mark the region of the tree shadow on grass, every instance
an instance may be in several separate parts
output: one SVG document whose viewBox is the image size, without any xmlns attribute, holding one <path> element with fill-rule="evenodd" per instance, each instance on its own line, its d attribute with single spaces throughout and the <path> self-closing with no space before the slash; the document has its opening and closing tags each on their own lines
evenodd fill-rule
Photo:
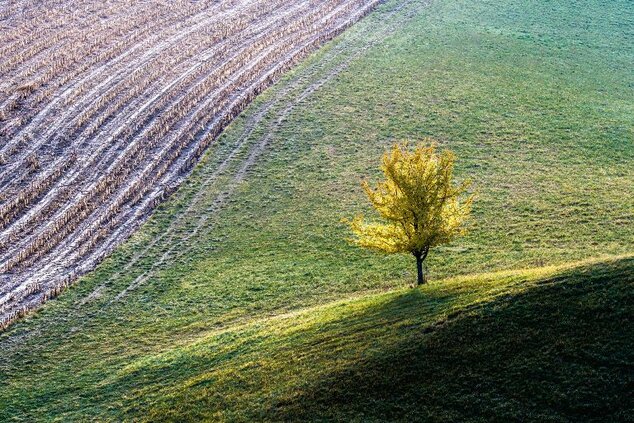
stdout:
<svg viewBox="0 0 634 423">
<path fill-rule="evenodd" d="M 631 393 L 634 387 L 634 332 L 631 325 L 633 306 L 634 260 L 630 258 L 571 270 L 554 278 L 545 279 L 523 293 L 498 299 L 481 307 L 467 309 L 440 324 L 393 328 L 399 332 L 383 340 L 369 339 L 362 341 L 374 344 L 355 365 L 324 372 L 322 379 L 309 381 L 295 391 L 279 398 L 264 414 L 274 420 L 299 421 L 632 421 L 634 406 Z M 370 311 L 372 318 L 394 315 L 395 308 L 402 319 L 417 318 L 420 292 L 414 290 Z M 334 357 L 318 357 L 326 362 Z"/>
</svg>

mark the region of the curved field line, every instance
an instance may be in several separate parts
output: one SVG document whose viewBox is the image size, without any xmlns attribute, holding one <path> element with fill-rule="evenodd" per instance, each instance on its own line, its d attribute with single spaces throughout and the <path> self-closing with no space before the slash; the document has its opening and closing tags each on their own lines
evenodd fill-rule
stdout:
<svg viewBox="0 0 634 423">
<path fill-rule="evenodd" d="M 109 169 L 104 171 L 104 173 L 112 173 L 112 169 L 116 168 L 120 164 L 122 160 L 126 160 L 126 151 L 133 149 L 136 144 L 135 143 L 142 140 L 143 136 L 141 135 L 132 143 L 127 146 L 125 151 L 121 155 L 119 159 L 110 165 Z M 68 209 L 82 200 L 81 198 L 77 198 L 73 203 L 66 206 L 58 211 L 41 230 L 40 232 L 50 226 L 56 217 L 61 215 Z M 139 114 L 152 105 L 155 101 L 161 97 L 162 93 L 158 93 L 147 102 L 146 102 L 144 106 L 137 110 L 135 114 L 129 120 L 134 120 Z M 5 260 L 22 246 L 29 242 L 29 238 L 23 238 L 20 244 L 15 245 L 13 249 L 8 250 L 5 257 L 0 257 L 0 260 Z M 107 145 L 126 128 L 126 124 L 117 125 L 122 129 L 118 130 L 104 142 L 98 144 L 102 145 Z M 91 184 L 86 190 L 90 192 L 95 190 L 100 181 L 98 180 Z M 207 104 L 217 101 L 213 94 L 207 96 L 211 99 L 206 103 L 204 103 L 197 107 L 201 108 Z M 243 75 L 248 74 L 249 68 L 244 68 L 239 71 L 238 75 Z M 171 142 L 165 143 L 166 147 L 162 148 L 164 152 L 171 144 L 177 140 L 173 140 Z M 266 51 L 258 56 L 258 58 L 266 57 L 267 55 Z M 232 83 L 230 80 L 229 82 L 225 83 L 224 87 L 230 87 Z M 89 162 L 83 167 L 94 166 L 94 163 Z M 188 93 L 184 93 L 180 98 L 185 98 Z M 276 46 L 270 46 L 269 51 L 273 50 Z M 232 57 L 239 57 L 239 53 L 237 53 Z M 51 195 L 56 194 L 55 192 L 50 192 Z M 40 205 L 46 204 L 45 202 L 41 202 Z M 13 225 L 14 228 L 19 225 L 19 222 L 18 225 Z M 182 77 L 184 78 L 188 75 L 184 75 Z M 149 131 L 148 127 L 145 131 Z M 163 156 L 162 152 L 159 156 Z M 75 174 L 71 171 L 71 175 Z M 172 83 L 175 84 L 176 80 Z M 71 183 L 73 182 L 71 178 Z"/>
<path fill-rule="evenodd" d="M 180 87 L 179 83 L 187 81 L 206 63 L 202 60 L 156 92 L 140 94 L 142 106 L 135 99 L 122 109 L 103 108 L 91 117 L 96 122 L 97 133 L 92 128 L 84 138 L 68 140 L 70 147 L 66 146 L 63 134 L 69 131 L 80 110 L 96 102 L 110 90 L 118 90 L 127 78 L 126 70 L 143 63 L 155 67 L 171 46 L 160 43 L 149 51 L 128 51 L 126 58 L 119 58 L 114 72 L 109 74 L 115 63 L 107 62 L 91 71 L 77 82 L 71 82 L 2 147 L 2 153 L 11 152 L 10 162 L 2 166 L 2 171 L 17 185 L 33 177 L 21 171 L 26 160 L 39 175 L 39 154 L 45 167 L 39 179 L 33 179 L 28 189 L 33 190 L 34 197 L 20 197 L 21 204 L 3 204 L 10 220 L 1 234 L 5 250 L 0 253 L 0 265 L 9 279 L 0 286 L 0 327 L 59 292 L 79 274 L 91 269 L 118 244 L 126 239 L 163 197 L 180 183 L 207 146 L 244 106 L 302 57 L 367 13 L 379 0 L 314 0 L 269 4 L 273 19 L 268 24 L 270 29 L 260 22 L 255 40 L 249 37 L 237 51 L 233 44 L 232 57 L 208 71 L 210 76 Z M 240 16 L 239 12 L 256 16 L 262 7 L 256 0 L 239 2 L 243 8 L 226 9 L 226 16 Z M 243 175 L 263 150 L 263 146 L 251 153 L 239 175 Z M 74 148 L 80 148 L 76 162 L 66 165 L 66 154 Z M 57 174 L 63 168 L 61 179 L 51 179 L 51 185 L 37 185 L 41 178 Z M 308 7 L 307 12 L 292 19 L 291 10 Z M 272 22 L 276 17 L 283 30 L 276 36 Z M 175 43 L 186 43 L 187 37 L 172 33 Z M 166 82 L 160 77 L 146 87 L 156 87 Z M 200 26 L 225 19 L 221 17 L 214 20 L 201 19 Z M 104 110 L 111 110 L 112 119 L 99 117 Z M 60 108 L 72 99 L 77 101 L 64 110 Z M 109 94 L 113 100 L 125 98 L 115 94 Z M 17 207 L 13 213 L 8 207 Z"/>
<path fill-rule="evenodd" d="M 163 151 L 166 151 L 171 148 L 171 143 L 167 143 L 165 147 L 163 147 Z M 151 170 L 154 165 L 151 162 L 148 168 L 147 166 L 145 172 L 147 172 L 147 170 Z M 243 74 L 248 73 L 248 69 L 243 69 L 239 72 Z M 165 153 L 160 153 L 159 156 L 163 157 Z M 224 86 L 229 86 L 232 84 L 229 82 Z M 176 142 L 178 140 L 173 138 L 172 142 Z M 242 101 L 237 100 L 239 101 L 234 103 L 238 104 Z M 91 190 L 95 188 L 93 185 L 92 189 L 89 189 L 89 191 L 93 191 Z M 72 240 L 68 240 L 65 242 L 69 242 Z M 337 11 L 336 10 L 332 13 L 336 13 Z M 300 50 L 303 48 L 297 48 Z M 259 83 L 257 83 L 253 85 L 257 85 Z M 1 300 L 0 303 L 1 305 Z"/>
<path fill-rule="evenodd" d="M 348 57 L 341 63 L 329 71 L 325 76 L 311 84 L 294 99 L 278 114 L 272 123 L 268 125 L 265 131 L 266 135 L 262 136 L 251 149 L 247 158 L 233 177 L 228 186 L 215 198 L 210 206 L 205 209 L 209 212 L 218 212 L 232 194 L 237 186 L 244 178 L 248 170 L 253 166 L 282 124 L 294 109 L 303 102 L 318 89 L 347 68 L 357 58 L 379 41 L 376 35 L 387 36 L 390 32 L 383 27 L 383 31 L 376 31 L 368 41 L 352 55 Z M 209 214 L 202 214 L 198 219 L 193 229 L 189 230 L 186 235 L 179 235 L 178 243 L 170 242 L 169 247 L 158 260 L 153 262 L 151 268 L 140 275 L 127 287 L 114 297 L 111 303 L 121 299 L 130 291 L 145 283 L 167 260 L 173 251 L 178 251 L 178 257 L 186 254 L 188 242 L 197 235 L 202 226 L 210 218 Z M 175 230 L 175 223 L 179 221 L 180 216 L 192 210 L 199 202 L 202 190 L 194 198 L 189 205 L 156 240 L 161 240 Z M 389 19 L 412 1 L 408 0 L 399 5 L 385 18 Z M 268 104 L 263 110 L 257 113 L 256 117 L 263 116 L 272 105 Z M 285 96 L 290 89 L 291 85 L 280 94 Z M 138 258 L 132 260 L 126 268 L 137 262 Z M 210 182 L 204 181 L 201 190 Z M 215 179 L 218 175 L 214 172 L 211 179 Z M 248 137 L 249 131 L 240 138 Z"/>
</svg>

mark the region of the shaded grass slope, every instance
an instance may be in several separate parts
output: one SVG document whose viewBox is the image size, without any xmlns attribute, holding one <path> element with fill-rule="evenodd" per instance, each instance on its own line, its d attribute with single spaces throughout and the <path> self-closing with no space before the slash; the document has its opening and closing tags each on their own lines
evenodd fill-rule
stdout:
<svg viewBox="0 0 634 423">
<path fill-rule="evenodd" d="M 630 258 L 571 267 L 460 278 L 413 290 L 406 290 L 338 304 L 246 329 L 247 336 L 233 346 L 234 355 L 216 354 L 217 338 L 208 339 L 174 353 L 144 361 L 141 371 L 173 371 L 172 377 L 182 377 L 181 364 L 195 365 L 201 372 L 184 378 L 183 384 L 164 389 L 160 403 L 150 406 L 150 416 L 251 420 L 324 421 L 628 421 L 634 410 L 631 389 L 634 382 L 634 331 L 631 326 L 634 307 L 634 260 Z"/>
<path fill-rule="evenodd" d="M 1 420 L 13 417 L 82 420 L 262 421 L 628 421 L 634 409 L 630 393 L 634 379 L 634 333 L 631 319 L 634 313 L 634 259 L 630 257 L 567 266 L 487 274 L 449 279 L 422 287 L 366 296 L 268 319 L 256 320 L 200 336 L 194 341 L 131 361 L 118 371 L 108 372 L 108 362 L 90 362 L 57 386 L 34 380 L 24 367 L 10 372 L 11 384 L 0 389 Z"/>
</svg>

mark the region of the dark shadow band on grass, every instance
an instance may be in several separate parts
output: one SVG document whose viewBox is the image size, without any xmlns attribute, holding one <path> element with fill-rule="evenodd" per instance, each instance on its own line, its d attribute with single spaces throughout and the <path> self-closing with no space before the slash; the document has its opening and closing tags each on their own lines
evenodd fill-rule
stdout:
<svg viewBox="0 0 634 423">
<path fill-rule="evenodd" d="M 471 279 L 448 281 L 416 289 L 370 296 L 304 311 L 295 315 L 264 320 L 203 337 L 193 344 L 143 358 L 109 375 L 84 393 L 86 407 L 107 405 L 114 418 L 124 415 L 129 421 L 404 421 L 628 421 L 634 410 L 629 394 L 634 386 L 634 335 L 631 324 L 633 313 L 634 257 L 545 272 L 535 271 L 475 276 Z M 47 398 L 33 398 L 35 402 L 55 401 L 66 403 L 74 398 L 71 378 L 64 384 L 50 387 Z"/>
<path fill-rule="evenodd" d="M 286 398 L 280 398 L 265 414 L 274 420 L 291 421 L 396 421 L 630 421 L 634 408 L 631 394 L 634 387 L 634 332 L 631 325 L 634 308 L 634 260 L 630 258 L 571 269 L 553 278 L 546 278 L 524 293 L 499 298 L 490 303 L 455 314 L 440 324 L 415 327 L 393 334 L 381 349 L 376 345 L 367 350 L 368 354 L 349 367 L 333 372 L 324 371 L 324 377 L 308 382 Z M 401 320 L 416 319 L 423 296 L 415 290 L 382 305 L 381 310 L 372 310 L 373 319 L 392 320 L 396 309 Z M 325 362 L 335 358 L 314 357 Z M 346 326 L 351 322 L 339 321 Z"/>
</svg>

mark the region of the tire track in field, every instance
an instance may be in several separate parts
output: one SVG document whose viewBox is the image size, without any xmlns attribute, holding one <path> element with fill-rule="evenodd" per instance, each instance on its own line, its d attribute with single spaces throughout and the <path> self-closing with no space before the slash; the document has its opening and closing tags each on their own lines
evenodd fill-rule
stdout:
<svg viewBox="0 0 634 423">
<path fill-rule="evenodd" d="M 155 99 L 159 98 L 162 93 L 158 93 L 160 94 L 157 94 L 147 103 L 148 105 L 152 103 Z M 109 140 L 115 139 L 113 138 L 117 136 L 117 133 L 113 134 L 115 135 L 110 136 Z M 118 126 L 123 127 L 125 127 L 125 123 L 119 123 Z M 92 163 L 89 163 L 83 167 L 87 167 Z M 62 210 L 58 212 L 58 215 L 64 211 Z M 51 196 L 52 196 L 56 193 L 52 191 Z M 239 53 L 237 53 L 233 56 L 237 57 Z M 23 243 L 27 242 L 29 241 L 23 241 Z M 73 182 L 72 179 L 69 183 Z M 184 97 L 187 94 L 183 94 Z M 210 100 L 213 101 L 213 98 Z M 73 173 L 71 173 L 72 177 Z M 105 142 L 108 143 L 108 141 Z M 90 190 L 90 189 L 91 188 L 87 189 Z"/>
<path fill-rule="evenodd" d="M 109 167 L 113 179 L 102 178 L 98 185 L 87 186 L 89 193 L 81 193 L 68 203 L 57 205 L 56 218 L 48 221 L 5 255 L 3 260 L 11 257 L 3 266 L 5 273 L 17 267 L 19 273 L 4 283 L 4 295 L 0 297 L 0 308 L 7 322 L 19 316 L 24 311 L 57 294 L 79 274 L 88 271 L 118 243 L 124 240 L 147 216 L 147 212 L 157 204 L 167 187 L 174 186 L 180 182 L 204 149 L 233 116 L 258 93 L 309 52 L 363 16 L 376 4 L 377 0 L 343 0 L 330 3 L 322 11 L 318 8 L 298 21 L 289 21 L 288 32 L 280 32 L 280 36 L 271 44 L 262 43 L 263 52 L 246 58 L 247 62 L 252 61 L 253 70 L 241 68 L 216 89 L 227 106 L 223 109 L 210 109 L 215 102 L 209 100 L 173 122 L 176 129 L 167 128 L 164 132 L 153 133 L 157 125 L 143 128 L 134 136 L 131 151 L 115 159 L 115 167 Z M 198 130 L 195 126 L 207 114 L 216 116 L 210 129 Z M 179 139 L 181 127 L 194 136 L 184 142 Z M 246 87 L 246 92 L 236 97 L 230 92 L 238 87 Z M 61 280 L 55 279 L 64 268 L 71 272 Z M 295 44 L 288 42 L 292 33 L 299 34 Z M 274 42 L 290 45 L 278 51 Z M 157 141 L 168 135 L 167 143 L 162 146 Z M 140 146 L 145 137 L 152 144 Z M 249 80 L 252 72 L 261 79 Z M 162 161 L 152 160 L 154 156 L 166 159 Z M 128 160 L 133 160 L 131 168 L 128 164 Z M 17 240 L 18 231 L 12 235 Z M 80 257 L 74 252 L 82 251 Z"/>
<path fill-rule="evenodd" d="M 187 235 L 178 237 L 178 243 L 169 242 L 170 247 L 153 264 L 150 270 L 141 274 L 129 285 L 115 296 L 107 305 L 120 300 L 131 291 L 142 285 L 160 269 L 175 251 L 179 252 L 178 256 L 184 255 L 189 241 L 197 235 L 200 230 L 213 214 L 218 213 L 233 194 L 238 185 L 242 182 L 248 172 L 256 163 L 283 123 L 295 109 L 321 87 L 336 77 L 369 49 L 377 44 L 384 37 L 388 36 L 396 30 L 395 25 L 401 25 L 413 17 L 419 8 L 414 9 L 407 14 L 406 18 L 393 22 L 388 21 L 415 0 L 409 0 L 400 4 L 386 16 L 386 25 L 378 30 L 374 27 L 371 35 L 369 28 L 360 35 L 368 40 L 352 55 L 346 58 L 323 77 L 312 83 L 297 96 L 288 106 L 278 113 L 274 121 L 266 127 L 265 134 L 251 148 L 247 158 L 242 164 L 225 189 L 215 197 L 209 206 L 204 208 L 207 212 L 199 217 L 193 229 L 188 231 Z M 251 134 L 255 128 L 273 106 L 287 97 L 290 91 L 298 85 L 297 80 L 278 93 L 274 99 L 264 104 L 256 113 L 253 120 L 239 137 L 239 145 L 221 165 L 218 170 L 213 172 L 210 178 L 203 181 L 202 185 L 185 210 L 178 215 L 161 235 L 153 240 L 147 248 L 135 255 L 131 261 L 124 267 L 123 273 L 147 254 L 150 248 L 172 234 L 188 213 L 194 210 L 200 203 L 206 187 L 220 175 L 227 166 L 227 160 L 231 160 L 237 151 Z M 341 44 L 335 47 L 338 51 L 328 60 L 333 61 L 344 51 Z M 169 241 L 174 241 L 176 236 L 171 236 Z M 422 7 L 426 7 L 428 3 L 422 3 Z M 122 271 L 114 275 L 120 276 Z M 319 65 L 326 66 L 326 62 Z M 102 290 L 101 286 L 95 289 Z"/>
<path fill-rule="evenodd" d="M 72 238 L 66 238 L 60 246 L 56 248 L 56 251 L 64 252 L 65 251 L 71 251 L 63 247 L 65 243 L 67 245 L 74 242 Z M 173 147 L 171 146 L 178 141 L 178 136 L 172 138 L 172 141 L 163 147 L 163 151 L 167 151 Z M 198 107 L 201 109 L 207 104 L 211 104 L 215 103 L 213 95 L 208 102 Z M 249 68 L 244 68 L 240 71 L 242 75 L 247 75 L 249 72 Z M 151 170 L 155 166 L 155 162 L 150 162 L 146 168 L 146 169 Z M 75 232 L 79 237 L 86 231 L 80 230 Z M 180 133 L 177 127 L 173 132 L 177 135 Z M 89 220 L 83 224 L 84 227 L 90 223 Z M 56 256 L 56 260 L 60 257 L 59 252 Z M 163 157 L 165 154 L 161 152 L 159 156 Z M 337 13 L 339 11 L 334 9 L 333 13 Z M 63 209 L 58 213 L 63 213 L 65 209 Z M 93 189 L 89 187 L 88 191 L 92 191 Z M 226 84 L 227 88 L 231 82 Z M 263 53 L 260 57 L 266 54 Z"/>
<path fill-rule="evenodd" d="M 89 170 L 94 173 L 95 169 L 99 169 L 97 160 L 106 160 L 108 156 L 102 157 L 103 150 L 114 148 L 112 143 L 127 129 L 142 112 L 151 107 L 165 95 L 168 91 L 197 70 L 197 68 L 191 68 L 189 72 L 181 75 L 148 100 L 142 98 L 127 109 L 130 114 L 120 115 L 113 121 L 95 138 L 91 140 L 80 136 L 76 148 L 82 148 L 84 142 L 90 142 L 96 146 L 93 152 L 93 159 L 81 164 L 79 169 L 68 171 L 58 183 L 71 187 L 83 173 Z M 23 226 L 34 219 L 36 214 L 57 197 L 58 191 L 52 188 L 47 195 L 33 208 L 12 225 L 13 231 L 22 230 Z M 208 55 L 212 55 L 227 44 L 221 44 L 213 49 Z M 17 236 L 7 231 L 2 235 L 6 237 Z M 64 211 L 59 209 L 56 216 L 49 218 L 53 219 Z M 239 57 L 240 52 L 236 52 L 231 58 Z M 181 99 L 187 95 L 186 91 L 181 94 Z M 200 61 L 205 61 L 206 57 L 196 59 Z M 274 21 L 268 21 L 267 24 L 274 24 Z M 58 162 L 65 160 L 62 156 Z M 208 101 L 215 101 L 213 97 Z M 126 149 L 132 148 L 129 144 Z M 246 46 L 249 42 L 241 44 Z M 24 239 L 23 243 L 29 242 Z M 95 180 L 93 184 L 99 182 Z"/>
<path fill-rule="evenodd" d="M 134 117 L 134 116 L 131 118 L 129 118 L 127 122 L 118 122 L 116 126 L 123 128 L 127 126 Z M 164 91 L 155 95 L 150 102 L 146 103 L 148 106 L 151 104 L 162 95 Z M 107 144 L 116 137 L 118 133 L 113 134 L 115 135 L 110 136 L 108 140 L 105 141 L 106 145 Z M 91 163 L 89 163 L 83 166 L 86 168 L 91 165 Z M 234 55 L 234 57 L 239 56 L 239 52 Z M 54 192 L 50 194 L 52 195 L 56 194 Z M 136 115 L 138 114 L 138 110 L 135 114 Z M 72 180 L 68 183 L 72 183 L 73 181 Z M 212 99 L 209 101 L 213 101 L 213 97 Z M 75 173 L 71 173 L 72 176 Z M 90 187 L 88 190 L 91 191 Z M 184 77 L 186 76 L 188 75 L 184 75 Z"/>
</svg>

